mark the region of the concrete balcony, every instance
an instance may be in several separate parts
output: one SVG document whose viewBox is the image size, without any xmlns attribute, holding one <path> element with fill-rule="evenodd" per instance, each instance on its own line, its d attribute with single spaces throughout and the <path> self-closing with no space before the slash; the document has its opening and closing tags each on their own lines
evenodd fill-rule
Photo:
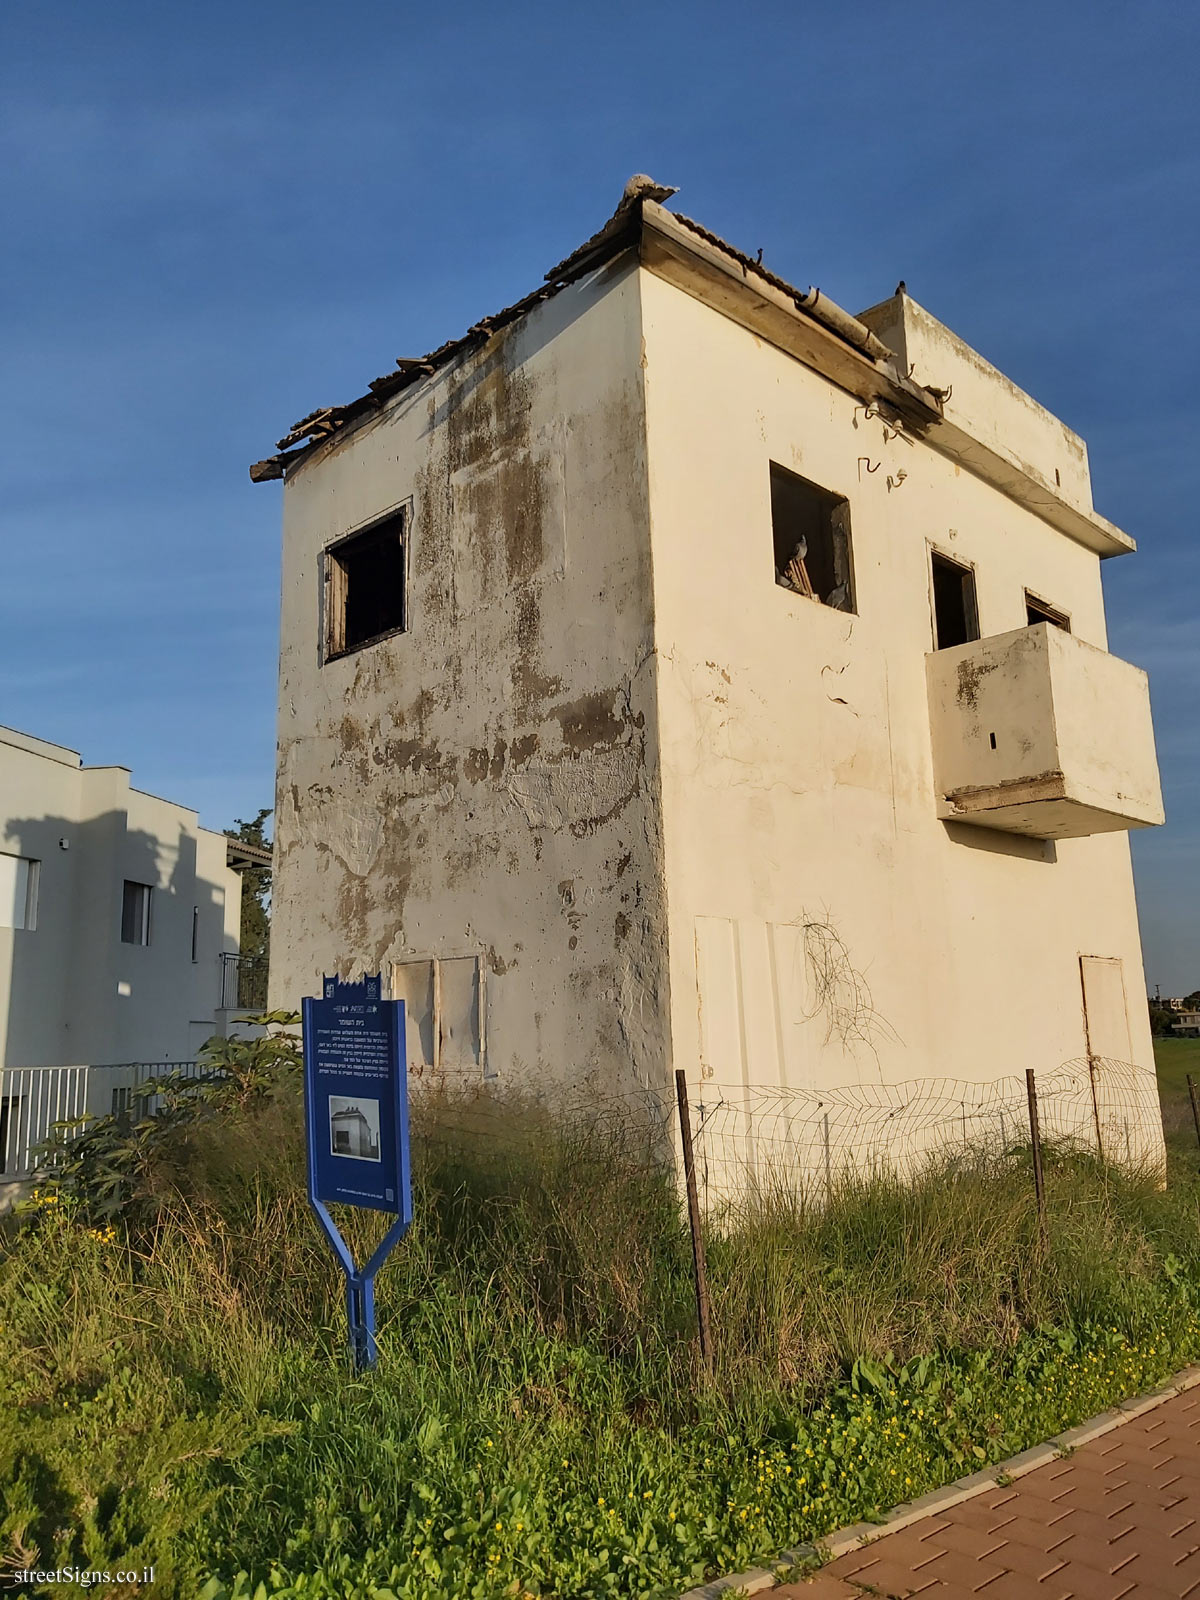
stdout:
<svg viewBox="0 0 1200 1600">
<path fill-rule="evenodd" d="M 1145 673 L 1047 622 L 929 654 L 927 664 L 935 790 L 939 817 L 1043 839 L 1059 839 L 1161 824 L 1164 818 Z"/>
</svg>

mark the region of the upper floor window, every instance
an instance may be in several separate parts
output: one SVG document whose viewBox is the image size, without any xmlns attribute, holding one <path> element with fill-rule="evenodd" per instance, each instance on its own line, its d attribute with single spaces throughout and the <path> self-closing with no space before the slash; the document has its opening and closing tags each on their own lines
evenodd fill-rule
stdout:
<svg viewBox="0 0 1200 1600">
<path fill-rule="evenodd" d="M 0 926 L 17 930 L 34 930 L 36 923 L 39 873 L 40 863 L 36 860 L 0 853 Z"/>
<path fill-rule="evenodd" d="M 979 631 L 974 570 L 936 551 L 931 551 L 931 582 L 934 642 L 935 649 L 945 649 L 978 639 Z"/>
<path fill-rule="evenodd" d="M 1070 633 L 1070 620 L 1067 614 L 1051 606 L 1026 590 L 1025 597 L 1027 616 L 1027 625 L 1035 625 L 1046 621 Z"/>
<path fill-rule="evenodd" d="M 125 879 L 123 890 L 121 936 L 122 942 L 144 946 L 150 944 L 152 886 Z"/>
<path fill-rule="evenodd" d="M 849 505 L 843 498 L 775 464 L 770 463 L 770 481 L 775 580 L 777 585 L 814 598 L 834 609 L 855 611 L 851 557 Z"/>
<path fill-rule="evenodd" d="M 335 658 L 407 628 L 407 513 L 403 509 L 329 547 L 325 553 L 325 659 Z"/>
</svg>

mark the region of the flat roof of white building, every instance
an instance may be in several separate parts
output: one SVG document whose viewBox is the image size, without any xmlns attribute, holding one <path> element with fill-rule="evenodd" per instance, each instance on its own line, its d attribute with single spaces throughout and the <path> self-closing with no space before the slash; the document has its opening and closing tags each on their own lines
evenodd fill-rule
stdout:
<svg viewBox="0 0 1200 1600">
<path fill-rule="evenodd" d="M 78 768 L 82 766 L 82 760 L 79 752 L 64 747 L 11 728 L 0 726 L 0 742 L 61 763 L 65 765 Z"/>
</svg>

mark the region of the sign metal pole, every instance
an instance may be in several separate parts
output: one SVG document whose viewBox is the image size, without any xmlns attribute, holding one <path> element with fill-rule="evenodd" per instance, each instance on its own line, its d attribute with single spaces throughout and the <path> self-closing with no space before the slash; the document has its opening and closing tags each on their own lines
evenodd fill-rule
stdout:
<svg viewBox="0 0 1200 1600">
<path fill-rule="evenodd" d="M 359 1373 L 377 1365 L 374 1278 L 412 1223 L 412 1206 L 403 1001 L 383 1001 L 378 973 L 356 984 L 325 978 L 322 999 L 305 998 L 302 1005 L 308 1198 L 345 1278 L 349 1345 L 354 1370 Z M 359 1269 L 326 1204 L 340 1202 L 394 1214 L 394 1220 L 364 1267 Z"/>
</svg>

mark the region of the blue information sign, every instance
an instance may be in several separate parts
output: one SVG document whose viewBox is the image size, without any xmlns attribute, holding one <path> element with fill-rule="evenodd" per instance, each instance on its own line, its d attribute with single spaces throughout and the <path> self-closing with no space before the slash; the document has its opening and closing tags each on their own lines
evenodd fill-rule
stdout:
<svg viewBox="0 0 1200 1600">
<path fill-rule="evenodd" d="M 374 1276 L 411 1223 L 412 1213 L 403 1002 L 382 1000 L 380 975 L 364 976 L 360 983 L 344 983 L 336 978 L 324 978 L 322 998 L 305 998 L 302 1007 L 309 1199 L 346 1275 L 348 1316 L 353 1360 L 358 1369 L 375 1364 Z M 391 1213 L 397 1218 L 367 1265 L 359 1270 L 327 1209 L 327 1202 L 341 1202 Z"/>
</svg>

